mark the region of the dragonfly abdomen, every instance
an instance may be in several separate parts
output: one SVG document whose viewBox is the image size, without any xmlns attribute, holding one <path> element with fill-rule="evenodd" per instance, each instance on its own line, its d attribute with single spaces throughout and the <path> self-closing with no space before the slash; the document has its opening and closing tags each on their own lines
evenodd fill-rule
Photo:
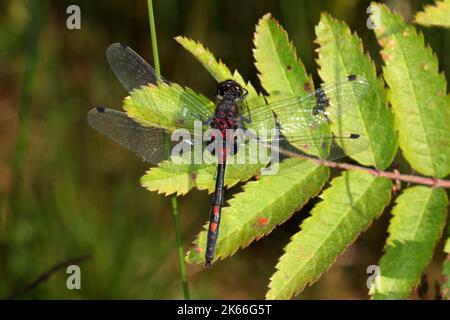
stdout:
<svg viewBox="0 0 450 320">
<path fill-rule="evenodd" d="M 207 242 L 205 256 L 205 266 L 210 267 L 212 262 L 214 258 L 214 254 L 219 232 L 219 228 L 224 195 L 224 181 L 226 162 L 226 153 L 223 159 L 223 163 L 218 163 L 218 169 L 217 173 L 215 190 L 212 202 L 209 227 L 208 230 Z"/>
</svg>

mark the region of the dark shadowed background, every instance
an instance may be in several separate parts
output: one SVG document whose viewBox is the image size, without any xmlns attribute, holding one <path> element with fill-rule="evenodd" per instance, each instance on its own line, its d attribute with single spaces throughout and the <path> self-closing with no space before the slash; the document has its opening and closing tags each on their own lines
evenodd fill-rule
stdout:
<svg viewBox="0 0 450 320">
<path fill-rule="evenodd" d="M 77 299 L 81 298 L 170 299 L 182 297 L 170 204 L 168 198 L 147 191 L 139 185 L 139 179 L 149 167 L 133 154 L 100 135 L 86 124 L 86 113 L 94 106 L 101 105 L 120 110 L 122 100 L 127 94 L 108 66 L 104 53 L 110 43 L 124 42 L 152 63 L 152 58 L 146 1 L 37 1 L 5 0 L 0 3 L 0 299 L 18 292 L 18 298 L 54 299 L 59 298 Z M 368 1 L 296 1 L 154 0 L 157 33 L 162 74 L 170 80 L 190 87 L 212 98 L 216 84 L 213 79 L 192 56 L 172 39 L 180 34 L 200 41 L 232 69 L 237 69 L 260 90 L 252 55 L 254 28 L 259 18 L 269 11 L 285 27 L 308 71 L 318 84 L 314 29 L 323 10 L 346 22 L 362 38 L 366 49 L 380 67 L 379 49 L 372 31 L 366 27 Z M 310 204 L 286 223 L 264 238 L 208 270 L 200 266 L 186 266 L 192 298 L 221 299 L 263 299 L 277 259 L 302 220 L 309 215 Z M 390 216 L 386 212 L 314 285 L 306 289 L 298 298 L 309 299 L 367 299 L 366 267 L 379 262 Z M 210 195 L 194 190 L 184 197 L 179 198 L 183 243 L 186 250 L 209 217 Z M 88 254 L 90 259 L 80 263 L 82 290 L 67 290 L 65 267 L 23 294 L 19 292 L 56 264 Z M 441 70 L 450 75 L 450 30 L 420 28 L 439 59 Z M 399 1 L 385 1 L 408 21 L 412 21 L 415 12 L 432 1 Z M 81 30 L 68 30 L 66 9 L 72 3 L 81 8 Z M 439 278 L 438 263 L 444 258 L 438 254 L 427 271 L 431 289 Z"/>
</svg>

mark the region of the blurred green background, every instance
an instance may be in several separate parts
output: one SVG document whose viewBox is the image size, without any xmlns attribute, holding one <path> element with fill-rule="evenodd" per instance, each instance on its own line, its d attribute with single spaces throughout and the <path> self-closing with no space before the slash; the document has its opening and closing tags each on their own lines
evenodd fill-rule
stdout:
<svg viewBox="0 0 450 320">
<path fill-rule="evenodd" d="M 119 109 L 126 93 L 109 68 L 103 51 L 113 42 L 126 43 L 151 63 L 152 59 L 146 1 L 41 1 L 2 0 L 0 7 L 0 298 L 7 297 L 25 287 L 57 263 L 88 254 L 93 258 L 80 263 L 82 290 L 67 290 L 66 285 L 67 274 L 63 268 L 34 289 L 16 297 L 32 299 L 81 298 L 167 299 L 182 298 L 173 224 L 168 198 L 148 192 L 139 185 L 139 179 L 149 167 L 130 152 L 102 137 L 87 125 L 85 116 L 89 109 L 98 105 Z M 214 79 L 185 51 L 173 40 L 173 36 L 184 35 L 202 42 L 232 69 L 237 69 L 260 90 L 252 55 L 254 25 L 263 14 L 271 12 L 287 30 L 308 70 L 317 82 L 314 26 L 318 23 L 320 13 L 325 10 L 345 22 L 363 38 L 365 48 L 380 67 L 380 59 L 374 35 L 366 26 L 368 1 L 328 1 L 210 0 L 206 1 L 155 0 L 154 4 L 162 73 L 170 80 L 190 87 L 212 97 L 215 86 Z M 271 234 L 206 271 L 202 266 L 187 266 L 191 297 L 206 299 L 262 299 L 278 257 L 311 208 L 311 204 Z M 379 262 L 389 217 L 387 212 L 367 232 L 341 256 L 333 267 L 297 298 L 305 299 L 367 299 L 366 266 Z M 210 195 L 194 190 L 184 197 L 179 198 L 183 243 L 186 250 L 209 217 Z M 450 72 L 450 30 L 420 28 L 425 34 L 426 40 L 433 48 L 448 79 Z M 416 11 L 432 1 L 399 1 L 386 1 L 390 7 L 401 13 L 410 22 Z M 81 30 L 68 30 L 66 9 L 72 3 L 81 7 Z M 428 270 L 428 277 L 432 284 L 439 279 L 439 264 L 443 258 L 438 252 Z"/>
</svg>

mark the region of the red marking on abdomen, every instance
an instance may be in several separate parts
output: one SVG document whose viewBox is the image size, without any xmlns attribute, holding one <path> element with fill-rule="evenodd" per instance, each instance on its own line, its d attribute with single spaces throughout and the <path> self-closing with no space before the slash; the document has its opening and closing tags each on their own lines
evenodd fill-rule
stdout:
<svg viewBox="0 0 450 320">
<path fill-rule="evenodd" d="M 218 205 L 214 205 L 213 208 L 213 214 L 215 215 L 219 214 L 220 206 Z"/>
<path fill-rule="evenodd" d="M 217 223 L 212 222 L 211 224 L 210 222 L 210 229 L 213 233 L 214 232 L 217 230 Z"/>
</svg>

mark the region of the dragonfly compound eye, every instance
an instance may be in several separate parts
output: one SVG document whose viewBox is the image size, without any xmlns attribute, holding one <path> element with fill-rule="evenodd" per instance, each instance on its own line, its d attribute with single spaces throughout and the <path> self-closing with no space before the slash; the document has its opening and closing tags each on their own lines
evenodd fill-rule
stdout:
<svg viewBox="0 0 450 320">
<path fill-rule="evenodd" d="M 243 90 L 241 86 L 236 82 L 233 80 L 227 80 L 220 83 L 219 84 L 217 90 L 217 96 L 219 99 L 232 100 L 238 100 L 243 94 Z"/>
</svg>

